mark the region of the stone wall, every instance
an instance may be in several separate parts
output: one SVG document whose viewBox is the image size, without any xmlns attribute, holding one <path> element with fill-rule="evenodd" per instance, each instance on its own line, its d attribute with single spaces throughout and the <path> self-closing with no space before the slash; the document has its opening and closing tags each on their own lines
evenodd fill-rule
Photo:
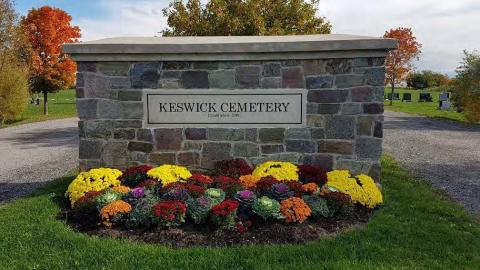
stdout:
<svg viewBox="0 0 480 270">
<path fill-rule="evenodd" d="M 381 56 L 342 59 L 320 59 L 269 61 L 202 61 L 186 62 L 182 61 L 160 62 L 78 62 L 77 87 L 77 105 L 79 118 L 80 152 L 80 170 L 104 166 L 122 168 L 132 165 L 147 163 L 155 164 L 176 163 L 199 168 L 209 168 L 217 160 L 241 157 L 254 164 L 267 160 L 283 160 L 298 163 L 319 164 L 328 169 L 349 169 L 356 173 L 367 173 L 378 179 L 380 171 L 379 159 L 382 151 L 384 60 Z M 288 88 L 308 88 L 307 128 L 160 128 L 150 129 L 142 128 L 143 110 L 142 89 L 200 89 L 204 88 L 227 89 Z"/>
</svg>

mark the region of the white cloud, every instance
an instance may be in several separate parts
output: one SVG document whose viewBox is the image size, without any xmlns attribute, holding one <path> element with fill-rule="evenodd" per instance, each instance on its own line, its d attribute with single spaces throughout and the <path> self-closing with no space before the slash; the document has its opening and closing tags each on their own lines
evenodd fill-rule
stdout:
<svg viewBox="0 0 480 270">
<path fill-rule="evenodd" d="M 420 61 L 416 63 L 417 69 L 430 69 L 451 74 L 461 59 L 463 50 L 480 49 L 480 2 L 476 0 L 370 0 L 363 1 L 350 0 L 321 0 L 319 14 L 328 18 L 332 23 L 334 33 L 344 33 L 380 36 L 388 29 L 401 26 L 411 27 L 419 40 L 423 45 L 423 51 Z M 90 40 L 116 36 L 153 36 L 166 27 L 166 20 L 163 16 L 162 9 L 168 6 L 169 0 L 141 0 L 137 1 L 127 0 L 99 0 L 99 7 L 104 15 L 100 18 L 76 18 L 74 23 L 80 25 L 83 33 L 83 40 Z"/>
</svg>

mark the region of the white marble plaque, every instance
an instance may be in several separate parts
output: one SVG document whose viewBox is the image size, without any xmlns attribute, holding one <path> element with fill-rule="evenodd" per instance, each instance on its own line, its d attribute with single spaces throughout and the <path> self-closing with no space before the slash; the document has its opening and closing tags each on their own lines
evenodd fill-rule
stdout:
<svg viewBox="0 0 480 270">
<path fill-rule="evenodd" d="M 225 128 L 246 127 L 301 127 L 306 125 L 306 91 L 302 89 L 251 89 L 239 90 L 191 89 L 189 90 L 144 90 L 143 96 L 144 108 L 144 126 L 149 127 L 221 127 Z"/>
</svg>

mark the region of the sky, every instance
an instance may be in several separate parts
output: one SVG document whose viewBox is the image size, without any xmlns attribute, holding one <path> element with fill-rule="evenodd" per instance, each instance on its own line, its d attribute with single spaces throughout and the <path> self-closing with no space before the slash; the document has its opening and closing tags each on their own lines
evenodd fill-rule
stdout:
<svg viewBox="0 0 480 270">
<path fill-rule="evenodd" d="M 423 46 L 420 59 L 414 63 L 417 70 L 432 70 L 452 75 L 461 61 L 463 54 L 463 50 L 480 50 L 480 0 L 324 0 L 320 0 L 318 15 L 326 17 L 333 25 L 333 33 L 352 34 L 375 36 L 382 36 L 387 29 L 399 27 L 411 27 L 418 40 Z M 169 0 L 20 0 L 16 0 L 16 10 L 21 15 L 26 15 L 31 8 L 46 5 L 50 5 L 66 10 L 73 18 L 73 24 L 81 27 L 84 41 L 119 36 L 153 36 L 166 27 L 166 20 L 163 16 L 162 9 L 168 6 Z"/>
</svg>

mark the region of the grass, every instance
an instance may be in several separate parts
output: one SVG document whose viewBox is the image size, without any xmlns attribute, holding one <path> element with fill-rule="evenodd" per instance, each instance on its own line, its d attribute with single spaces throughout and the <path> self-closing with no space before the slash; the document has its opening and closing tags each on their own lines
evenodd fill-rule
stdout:
<svg viewBox="0 0 480 270">
<path fill-rule="evenodd" d="M 389 158 L 384 158 L 382 162 L 384 173 L 383 182 L 386 204 L 378 211 L 367 225 L 357 230 L 304 245 L 255 246 L 251 247 L 173 249 L 157 245 L 153 245 L 122 240 L 104 239 L 88 236 L 74 231 L 57 218 L 59 207 L 57 201 L 73 176 L 60 179 L 31 197 L 19 199 L 11 203 L 0 205 L 0 269 L 289 269 L 477 269 L 480 264 L 480 222 L 466 214 L 460 205 L 452 202 L 440 193 L 434 191 L 425 183 L 414 178 Z"/>
<path fill-rule="evenodd" d="M 457 112 L 453 109 L 449 110 L 450 111 L 439 110 L 438 107 L 439 96 L 440 92 L 436 91 L 428 90 L 411 90 L 403 88 L 399 88 L 394 91 L 400 94 L 400 99 L 401 99 L 404 93 L 412 93 L 412 102 L 402 102 L 401 100 L 394 100 L 392 106 L 389 105 L 391 101 L 385 101 L 385 109 L 387 110 L 407 113 L 421 115 L 434 118 L 444 119 L 456 121 L 461 122 L 467 122 L 463 114 Z M 420 93 L 431 93 L 432 99 L 433 97 L 433 102 L 418 102 Z M 385 88 L 385 94 L 391 93 L 391 88 Z"/>
<path fill-rule="evenodd" d="M 19 118 L 12 121 L 8 121 L 3 127 L 5 127 L 22 124 L 49 120 L 73 117 L 77 116 L 76 107 L 75 90 L 71 89 L 67 90 L 62 90 L 56 93 L 49 93 L 48 96 L 49 115 L 43 115 L 43 101 L 42 99 L 40 105 L 28 104 L 25 110 Z"/>
</svg>

